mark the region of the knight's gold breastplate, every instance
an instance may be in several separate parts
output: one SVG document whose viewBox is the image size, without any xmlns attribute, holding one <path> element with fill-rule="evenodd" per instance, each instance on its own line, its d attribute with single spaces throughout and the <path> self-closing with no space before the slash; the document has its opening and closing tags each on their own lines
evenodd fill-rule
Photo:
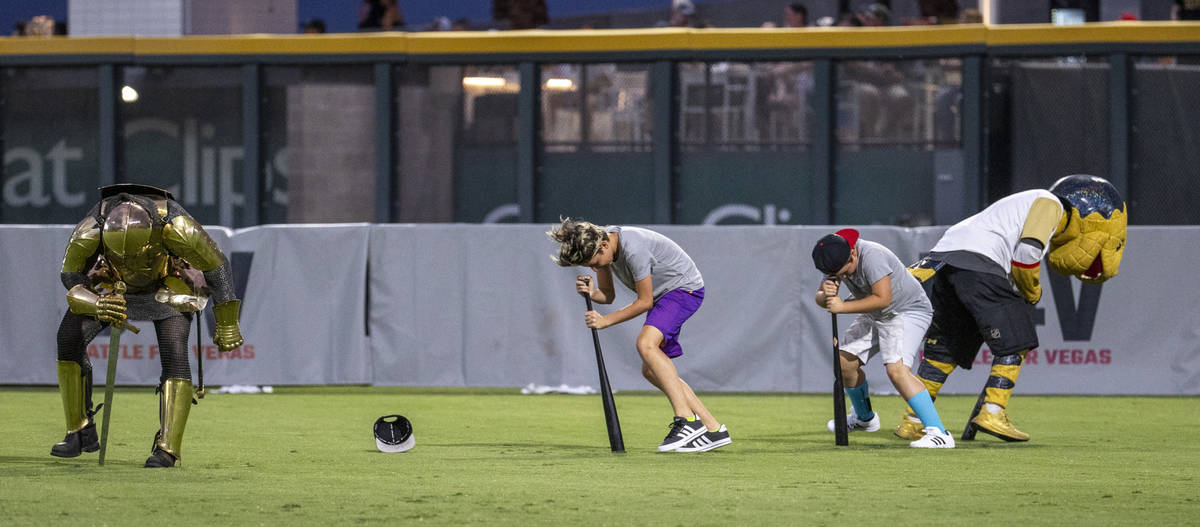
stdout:
<svg viewBox="0 0 1200 527">
<path fill-rule="evenodd" d="M 167 276 L 168 272 L 169 257 L 166 251 L 160 246 L 155 247 L 149 246 L 139 251 L 122 255 L 110 250 L 106 247 L 104 253 L 105 259 L 120 279 L 126 283 L 131 293 L 142 292 L 149 290 Z"/>
</svg>

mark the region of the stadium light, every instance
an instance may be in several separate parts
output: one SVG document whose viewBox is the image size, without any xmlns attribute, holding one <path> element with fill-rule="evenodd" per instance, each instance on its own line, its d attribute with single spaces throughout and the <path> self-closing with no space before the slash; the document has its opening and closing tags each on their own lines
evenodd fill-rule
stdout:
<svg viewBox="0 0 1200 527">
<path fill-rule="evenodd" d="M 562 78 L 551 78 L 546 81 L 545 85 L 546 89 L 555 90 L 561 90 L 565 91 L 574 89 L 574 85 L 572 79 Z"/>
<path fill-rule="evenodd" d="M 478 88 L 489 87 L 504 87 L 508 82 L 502 77 L 467 76 L 462 78 L 462 83 L 464 87 L 474 87 Z"/>
<path fill-rule="evenodd" d="M 126 85 L 121 88 L 121 98 L 124 102 L 128 103 L 132 103 L 137 101 L 139 97 L 138 93 L 133 87 Z"/>
</svg>

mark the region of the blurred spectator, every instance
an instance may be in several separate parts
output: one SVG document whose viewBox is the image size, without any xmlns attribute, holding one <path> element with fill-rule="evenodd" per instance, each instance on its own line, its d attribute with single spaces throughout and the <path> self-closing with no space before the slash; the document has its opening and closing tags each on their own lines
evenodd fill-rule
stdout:
<svg viewBox="0 0 1200 527">
<path fill-rule="evenodd" d="M 690 0 L 673 0 L 671 10 L 670 20 L 668 25 L 671 27 L 693 27 L 697 25 L 697 21 L 695 15 L 696 10 L 694 3 Z"/>
<path fill-rule="evenodd" d="M 382 27 L 383 17 L 386 8 L 381 0 L 364 0 L 359 9 L 358 30 L 377 30 Z"/>
<path fill-rule="evenodd" d="M 770 140 L 808 140 L 808 100 L 812 93 L 814 82 L 811 61 L 783 62 L 772 65 L 765 70 L 764 79 L 758 83 L 759 94 L 756 99 L 760 102 L 758 123 L 760 137 Z M 808 9 L 803 3 L 793 2 L 784 7 L 784 28 L 808 27 Z"/>
<path fill-rule="evenodd" d="M 890 25 L 891 18 L 890 9 L 886 6 L 880 3 L 873 3 L 858 11 L 855 16 L 862 26 L 885 26 Z"/>
<path fill-rule="evenodd" d="M 918 0 L 918 10 L 919 16 L 906 18 L 901 22 L 905 25 L 926 25 L 955 24 L 959 23 L 959 8 L 957 0 Z"/>
<path fill-rule="evenodd" d="M 302 24 L 302 32 L 308 34 L 317 34 L 326 33 L 326 24 L 321 18 L 312 18 Z"/>
<path fill-rule="evenodd" d="M 25 32 L 26 23 L 22 21 L 19 21 L 14 24 L 14 30 L 11 36 L 24 36 Z"/>
<path fill-rule="evenodd" d="M 806 27 L 809 25 L 808 18 L 808 10 L 804 3 L 794 2 L 786 6 L 784 10 L 784 27 L 796 28 L 797 27 Z"/>
<path fill-rule="evenodd" d="M 493 18 L 497 21 L 507 21 L 509 29 L 534 29 L 548 24 L 549 20 L 546 0 L 493 0 Z"/>
<path fill-rule="evenodd" d="M 1099 0 L 1050 0 L 1048 13 L 1050 22 L 1057 23 L 1065 23 L 1072 24 L 1088 22 L 1095 22 L 1100 20 L 1100 15 Z M 1075 16 L 1059 14 L 1067 19 L 1061 22 L 1055 21 L 1055 13 L 1059 11 L 1069 13 L 1075 11 L 1082 12 L 1083 18 L 1079 22 L 1074 21 Z"/>
<path fill-rule="evenodd" d="M 966 24 L 979 24 L 983 23 L 983 16 L 981 10 L 974 8 L 968 8 L 961 11 L 959 18 L 959 23 Z"/>
<path fill-rule="evenodd" d="M 460 18 L 455 20 L 453 24 L 451 29 L 454 31 L 467 31 L 471 29 L 469 20 L 466 18 Z"/>
<path fill-rule="evenodd" d="M 24 25 L 24 35 L 29 36 L 51 36 L 55 34 L 55 21 L 53 17 L 46 15 L 39 15 L 34 17 Z"/>
<path fill-rule="evenodd" d="M 886 140 L 902 136 L 904 131 L 912 127 L 915 100 L 905 83 L 906 78 L 894 62 L 866 60 L 842 62 L 840 82 L 845 82 L 840 87 L 846 100 L 852 101 L 858 115 L 858 123 L 844 123 L 858 128 L 849 135 L 867 139 Z"/>
<path fill-rule="evenodd" d="M 1200 0 L 1175 0 L 1172 6 L 1171 17 L 1172 20 L 1200 20 Z"/>
<path fill-rule="evenodd" d="M 912 123 L 911 110 L 915 100 L 904 84 L 905 76 L 893 62 L 868 60 L 840 62 L 839 91 L 843 100 L 839 103 L 852 107 L 857 118 L 849 122 L 839 123 L 838 135 L 844 141 L 852 142 L 862 139 L 881 141 L 896 137 Z M 890 12 L 885 5 L 874 3 L 848 16 L 844 13 L 838 26 L 885 26 L 890 24 Z"/>
<path fill-rule="evenodd" d="M 368 31 L 382 30 L 387 31 L 404 28 L 404 20 L 402 12 L 398 5 L 398 0 L 365 0 L 360 7 L 358 29 Z"/>
<path fill-rule="evenodd" d="M 396 30 L 403 29 L 405 25 L 404 18 L 398 4 L 398 0 L 382 0 L 386 8 L 383 17 L 382 29 L 387 30 Z"/>
<path fill-rule="evenodd" d="M 850 11 L 840 11 L 838 17 L 837 21 L 833 24 L 839 27 L 861 27 L 863 24 L 860 18 L 858 17 L 856 12 Z"/>
<path fill-rule="evenodd" d="M 918 0 L 918 8 L 920 16 L 924 20 L 929 24 L 954 24 L 958 23 L 959 13 L 959 6 L 957 0 Z"/>
<path fill-rule="evenodd" d="M 449 18 L 445 16 L 438 16 L 433 19 L 428 28 L 429 31 L 449 31 L 453 29 L 453 24 Z"/>
<path fill-rule="evenodd" d="M 765 70 L 765 78 L 758 83 L 760 92 L 756 98 L 760 102 L 758 123 L 760 137 L 770 141 L 789 141 L 798 140 L 806 143 L 809 136 L 809 103 L 815 84 L 811 61 L 777 62 Z"/>
</svg>

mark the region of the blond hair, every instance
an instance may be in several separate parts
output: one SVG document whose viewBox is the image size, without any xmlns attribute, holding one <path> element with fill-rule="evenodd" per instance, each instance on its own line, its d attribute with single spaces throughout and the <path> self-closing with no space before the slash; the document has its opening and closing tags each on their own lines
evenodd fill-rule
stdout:
<svg viewBox="0 0 1200 527">
<path fill-rule="evenodd" d="M 560 217 L 561 224 L 553 228 L 546 233 L 550 238 L 560 244 L 557 256 L 551 255 L 550 257 L 554 262 L 563 267 L 576 266 L 584 266 L 597 252 L 601 243 L 607 240 L 607 232 L 601 227 L 586 221 Z"/>
</svg>

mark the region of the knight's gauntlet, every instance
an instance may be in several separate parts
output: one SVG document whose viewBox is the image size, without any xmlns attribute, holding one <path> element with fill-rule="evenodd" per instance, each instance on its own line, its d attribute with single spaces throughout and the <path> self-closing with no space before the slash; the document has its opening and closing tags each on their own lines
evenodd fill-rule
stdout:
<svg viewBox="0 0 1200 527">
<path fill-rule="evenodd" d="M 240 300 L 231 300 L 214 306 L 213 311 L 216 324 L 214 340 L 220 351 L 225 352 L 238 348 L 243 344 L 243 338 L 240 332 L 238 320 L 240 309 Z"/>
<path fill-rule="evenodd" d="M 119 324 L 127 318 L 126 304 L 123 295 L 116 294 L 100 295 L 89 289 L 85 285 L 79 284 L 68 290 L 67 295 L 68 306 L 70 311 L 75 314 L 91 316 L 102 322 L 113 324 Z"/>
</svg>

